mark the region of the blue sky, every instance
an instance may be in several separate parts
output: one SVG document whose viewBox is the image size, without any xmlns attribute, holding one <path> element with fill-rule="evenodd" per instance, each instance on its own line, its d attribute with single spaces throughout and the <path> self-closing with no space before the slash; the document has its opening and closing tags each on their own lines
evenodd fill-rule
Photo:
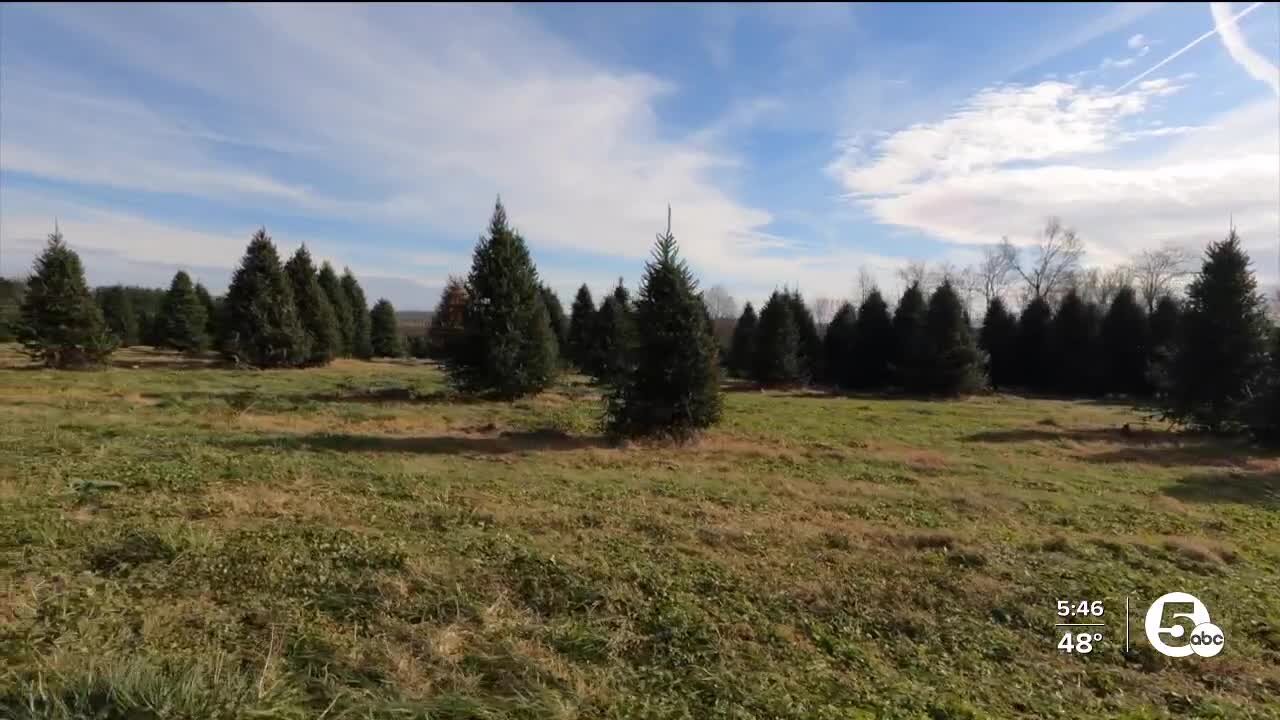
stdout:
<svg viewBox="0 0 1280 720">
<path fill-rule="evenodd" d="M 353 267 L 373 297 L 386 296 L 402 309 L 429 309 L 448 274 L 462 274 L 499 192 L 547 281 L 567 300 L 582 281 L 599 294 L 620 276 L 634 286 L 670 202 L 677 239 L 704 285 L 721 284 L 741 300 L 759 300 L 777 285 L 799 286 L 807 296 L 851 297 L 860 271 L 895 292 L 895 270 L 912 259 L 963 267 L 1003 236 L 1029 244 L 1048 215 L 1058 215 L 1084 237 L 1089 265 L 1108 266 L 1167 242 L 1195 248 L 1221 236 L 1233 218 L 1265 283 L 1276 282 L 1280 209 L 1280 12 L 1276 3 L 1127 4 L 350 6 L 0 5 L 0 274 L 24 274 L 56 215 L 68 241 L 83 254 L 92 281 L 162 285 L 181 267 L 220 292 L 253 230 L 264 224 L 285 252 L 304 242 L 319 256 Z"/>
</svg>

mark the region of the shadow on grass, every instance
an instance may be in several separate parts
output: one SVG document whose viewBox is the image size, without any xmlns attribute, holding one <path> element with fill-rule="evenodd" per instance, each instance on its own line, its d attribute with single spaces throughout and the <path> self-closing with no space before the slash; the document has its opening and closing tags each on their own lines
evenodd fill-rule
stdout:
<svg viewBox="0 0 1280 720">
<path fill-rule="evenodd" d="M 1021 443 L 1041 441 L 1068 441 L 1084 443 L 1103 443 L 1120 447 L 1081 455 L 1080 459 L 1092 463 L 1130 463 L 1168 467 L 1205 465 L 1231 467 L 1247 467 L 1252 460 L 1280 457 L 1280 453 L 1255 446 L 1239 439 L 1218 437 L 1205 434 L 1131 427 L 1126 431 L 1123 427 L 1078 429 L 1064 428 L 1043 422 L 1041 427 L 979 432 L 965 437 L 965 442 L 996 443 Z"/>
<path fill-rule="evenodd" d="M 1076 429 L 1064 428 L 1046 423 L 1042 428 L 1020 428 L 977 432 L 962 439 L 967 442 L 998 443 L 1021 443 L 1025 442 L 1067 440 L 1083 442 L 1107 442 L 1132 444 L 1137 446 L 1174 445 L 1194 440 L 1199 441 L 1200 437 L 1163 430 L 1144 428 L 1131 429 L 1126 432 L 1123 427 Z"/>
<path fill-rule="evenodd" d="M 233 442 L 228 445 L 243 448 L 274 448 L 352 452 L 406 453 L 436 455 L 499 455 L 537 451 L 569 451 L 593 448 L 614 447 L 613 443 L 602 436 L 573 436 L 556 430 L 545 429 L 519 432 L 504 432 L 497 436 L 472 437 L 455 435 L 420 437 L 401 437 L 323 433 L 295 436 L 282 436 Z"/>
<path fill-rule="evenodd" d="M 1164 490 L 1165 494 L 1180 501 L 1211 504 L 1228 503 L 1251 505 L 1273 510 L 1280 509 L 1280 472 L 1262 473 L 1226 473 L 1197 475 L 1186 477 Z"/>
</svg>

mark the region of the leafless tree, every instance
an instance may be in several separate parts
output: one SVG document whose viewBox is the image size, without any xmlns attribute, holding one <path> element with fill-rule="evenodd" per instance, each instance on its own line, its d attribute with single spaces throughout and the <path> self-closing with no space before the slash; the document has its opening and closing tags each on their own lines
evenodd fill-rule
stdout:
<svg viewBox="0 0 1280 720">
<path fill-rule="evenodd" d="M 984 247 L 981 260 L 974 271 L 977 288 L 986 304 L 998 297 L 1003 298 L 1013 280 L 1018 260 L 1018 252 L 1006 236 L 1000 243 Z"/>
<path fill-rule="evenodd" d="M 813 303 L 813 312 L 816 323 L 820 326 L 829 324 L 839 306 L 840 301 L 826 296 L 822 296 L 815 299 Z"/>
<path fill-rule="evenodd" d="M 903 282 L 904 288 L 908 288 L 914 284 L 919 284 L 922 291 L 927 293 L 930 280 L 929 268 L 927 262 L 914 260 L 908 263 L 897 271 L 898 278 Z"/>
<path fill-rule="evenodd" d="M 1148 312 L 1152 312 L 1161 297 L 1174 291 L 1183 279 L 1189 276 L 1192 256 L 1186 249 L 1168 243 L 1159 249 L 1146 251 L 1140 254 L 1133 265 L 1139 293 L 1147 306 Z"/>
<path fill-rule="evenodd" d="M 870 294 L 877 289 L 878 285 L 873 274 L 864 266 L 859 267 L 858 275 L 855 288 L 857 300 L 859 304 L 866 301 Z"/>
<path fill-rule="evenodd" d="M 736 319 L 739 311 L 737 302 L 722 285 L 715 285 L 704 292 L 704 301 L 707 305 L 708 311 L 713 319 L 730 318 Z"/>
<path fill-rule="evenodd" d="M 1077 271 L 1084 253 L 1083 244 L 1074 229 L 1064 227 L 1058 217 L 1052 217 L 1047 220 L 1039 243 L 1035 248 L 1033 257 L 1025 264 L 1019 259 L 1015 266 L 1016 271 L 1026 284 L 1029 297 L 1051 299 L 1060 291 L 1071 284 L 1073 276 Z"/>
<path fill-rule="evenodd" d="M 1095 267 L 1078 273 L 1076 285 L 1077 292 L 1085 302 L 1093 302 L 1103 306 L 1108 306 L 1122 288 L 1133 286 L 1134 272 L 1132 267 L 1125 265 L 1121 265 L 1105 271 Z"/>
</svg>

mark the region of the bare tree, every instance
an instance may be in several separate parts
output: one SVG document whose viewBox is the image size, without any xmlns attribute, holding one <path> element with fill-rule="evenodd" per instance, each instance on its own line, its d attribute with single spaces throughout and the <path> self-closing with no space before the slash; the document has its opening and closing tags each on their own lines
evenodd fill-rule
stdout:
<svg viewBox="0 0 1280 720">
<path fill-rule="evenodd" d="M 930 279 L 928 264 L 926 262 L 913 260 L 908 263 L 897 271 L 897 275 L 907 289 L 914 284 L 919 284 L 922 291 L 926 292 Z"/>
<path fill-rule="evenodd" d="M 875 279 L 874 275 L 864 265 L 859 267 L 855 290 L 859 305 L 867 300 L 870 294 L 878 288 L 878 284 Z"/>
<path fill-rule="evenodd" d="M 824 326 L 829 324 L 839 306 L 840 301 L 826 296 L 822 296 L 815 299 L 813 303 L 813 312 L 816 323 L 820 326 Z"/>
<path fill-rule="evenodd" d="M 1034 257 L 1024 265 L 1020 258 L 1014 267 L 1026 284 L 1030 298 L 1051 298 L 1070 284 L 1084 254 L 1083 243 L 1073 229 L 1065 228 L 1058 217 L 1051 217 L 1046 222 L 1040 242 L 1036 247 Z"/>
<path fill-rule="evenodd" d="M 729 318 L 736 319 L 739 311 L 737 302 L 722 285 L 717 284 L 706 290 L 703 295 L 708 311 L 713 319 Z"/>
<path fill-rule="evenodd" d="M 1146 251 L 1140 254 L 1133 265 L 1139 293 L 1147 306 L 1148 312 L 1152 312 L 1161 297 L 1174 291 L 1182 280 L 1190 275 L 1191 255 L 1187 250 L 1172 244 L 1168 244 L 1158 249 Z"/>
<path fill-rule="evenodd" d="M 1099 268 L 1091 268 L 1077 274 L 1076 289 L 1083 300 L 1105 306 L 1111 302 L 1121 289 L 1133 286 L 1134 272 L 1132 267 L 1125 265 L 1121 265 L 1105 271 Z"/>
<path fill-rule="evenodd" d="M 1002 298 L 1012 283 L 1018 260 L 1018 251 L 1006 237 L 998 244 L 984 247 L 981 260 L 975 269 L 975 283 L 986 305 L 996 298 Z"/>
</svg>

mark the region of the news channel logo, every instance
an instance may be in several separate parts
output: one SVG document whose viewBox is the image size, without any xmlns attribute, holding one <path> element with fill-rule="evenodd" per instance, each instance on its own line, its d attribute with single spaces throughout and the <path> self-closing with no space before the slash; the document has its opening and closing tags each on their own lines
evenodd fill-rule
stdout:
<svg viewBox="0 0 1280 720">
<path fill-rule="evenodd" d="M 1178 658 L 1196 655 L 1203 657 L 1214 657 L 1223 650 L 1225 639 L 1222 629 L 1212 623 L 1207 607 L 1196 596 L 1183 592 L 1172 592 L 1159 597 L 1147 611 L 1144 624 L 1145 634 L 1152 647 L 1166 656 Z"/>
</svg>

